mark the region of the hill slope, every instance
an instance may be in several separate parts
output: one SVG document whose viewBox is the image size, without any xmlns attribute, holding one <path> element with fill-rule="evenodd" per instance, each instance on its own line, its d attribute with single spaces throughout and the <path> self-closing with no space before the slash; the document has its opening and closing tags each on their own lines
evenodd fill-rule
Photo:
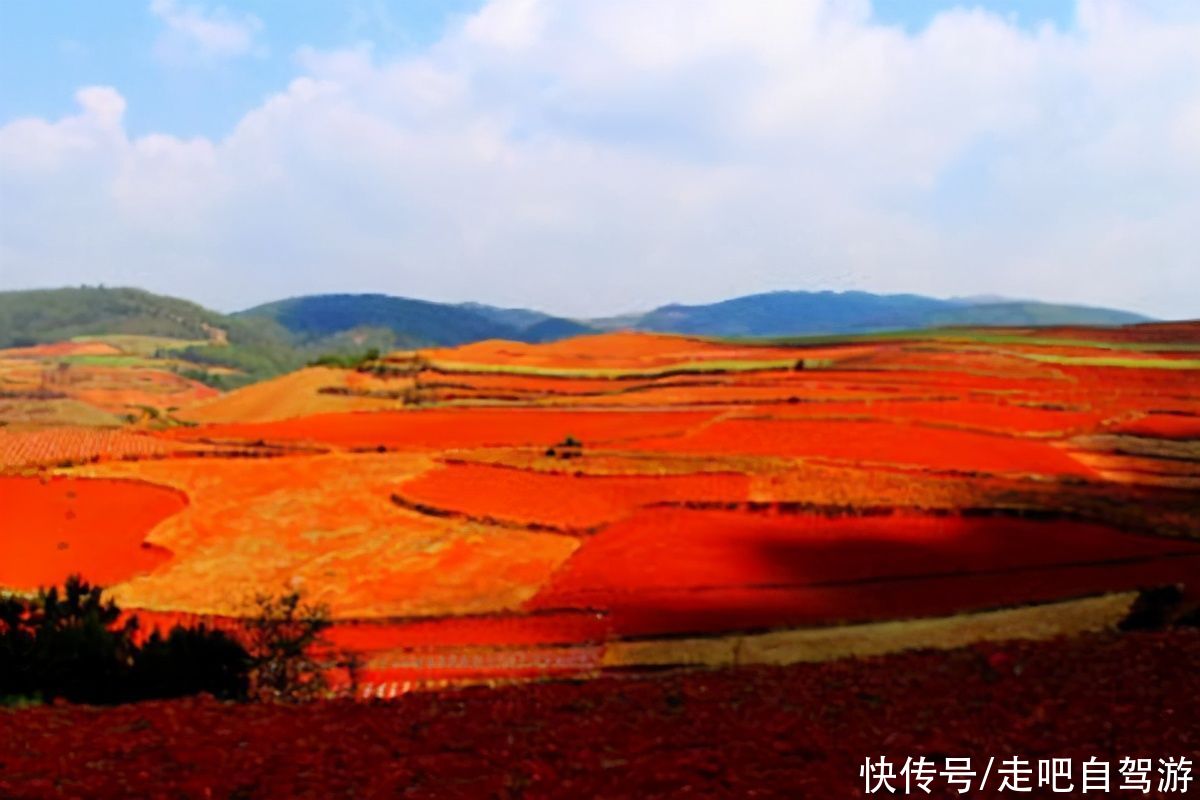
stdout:
<svg viewBox="0 0 1200 800">
<path fill-rule="evenodd" d="M 137 289 L 123 288 L 81 287 L 77 288 L 0 292 L 0 348 L 64 340 L 77 336 L 109 333 L 146 335 L 195 340 L 216 340 L 226 337 L 228 325 L 223 316 L 184 300 L 156 295 Z"/>
<path fill-rule="evenodd" d="M 468 309 L 457 306 L 378 294 L 330 294 L 292 298 L 262 305 L 237 313 L 236 317 L 248 319 L 266 319 L 276 322 L 304 341 L 310 341 L 356 329 L 379 328 L 390 330 L 396 337 L 396 344 L 409 347 L 423 345 L 453 345 L 493 338 L 515 338 L 520 334 L 517 327 L 494 320 Z"/>
<path fill-rule="evenodd" d="M 241 318 L 262 318 L 274 321 L 304 341 L 369 329 L 391 331 L 396 346 L 413 347 L 434 345 L 450 346 L 488 339 L 503 339 L 532 342 L 548 341 L 594 331 L 582 323 L 527 309 L 497 307 L 476 303 L 449 304 L 378 294 L 329 294 L 292 298 L 255 307 L 234 315 Z"/>
<path fill-rule="evenodd" d="M 304 355 L 295 347 L 290 333 L 269 319 L 240 319 L 217 313 L 191 302 L 131 288 L 79 287 L 58 289 L 0 292 L 0 348 L 62 341 L 76 337 L 114 334 L 159 337 L 195 342 L 192 346 L 172 351 L 173 357 L 200 365 L 229 367 L 240 375 L 232 383 L 237 384 L 288 371 L 304 364 Z"/>
<path fill-rule="evenodd" d="M 639 330 L 715 336 L 773 336 L 848 333 L 921 328 L 954 325 L 1115 325 L 1147 321 L 1142 315 L 1107 309 L 1028 302 L 998 302 L 976 303 L 960 300 L 945 300 L 909 294 L 881 295 L 862 292 L 818 292 L 784 291 L 746 296 L 706 305 L 666 305 L 635 317 L 626 316 L 592 321 L 599 328 L 631 327 Z"/>
<path fill-rule="evenodd" d="M 970 326 L 1031 326 L 1064 325 L 1105 326 L 1142 323 L 1149 321 L 1147 317 L 1133 313 L 1112 309 L 1022 301 L 1018 302 L 986 303 L 972 305 L 935 314 L 930 320 L 930 324 L 937 326 L 959 325 Z"/>
</svg>

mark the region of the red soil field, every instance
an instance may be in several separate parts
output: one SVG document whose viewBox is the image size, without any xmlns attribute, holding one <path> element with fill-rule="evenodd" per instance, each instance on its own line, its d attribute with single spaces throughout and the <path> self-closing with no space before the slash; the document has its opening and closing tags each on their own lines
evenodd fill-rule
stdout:
<svg viewBox="0 0 1200 800">
<path fill-rule="evenodd" d="M 157 523 L 186 507 L 186 499 L 181 493 L 165 488 L 132 481 L 59 478 L 0 477 L 0 508 L 4 517 L 0 534 L 0 585 L 26 590 L 61 583 L 69 574 L 77 572 L 90 582 L 109 585 L 152 570 L 170 558 L 168 551 L 144 544 L 142 539 Z"/>
<path fill-rule="evenodd" d="M 829 518 L 815 515 L 779 515 L 652 508 L 603 530 L 577 551 L 528 605 L 532 609 L 594 609 L 611 611 L 614 630 L 621 635 L 718 631 L 732 628 L 808 624 L 940 614 L 1019 602 L 1055 599 L 1179 580 L 1200 570 L 1200 543 L 1129 535 L 1097 525 L 1064 521 L 1048 522 L 1015 518 L 901 515 Z"/>
<path fill-rule="evenodd" d="M 1166 439 L 1200 439 L 1200 417 L 1165 414 L 1152 414 L 1109 428 L 1107 432 Z"/>
<path fill-rule="evenodd" d="M 514 374 L 493 374 L 453 373 L 455 374 L 422 375 L 419 385 L 423 389 L 452 391 L 459 388 L 493 392 L 498 394 L 506 392 L 531 393 L 535 395 L 548 394 L 584 394 L 609 392 L 640 385 L 652 385 L 654 381 L 640 380 L 617 380 L 605 378 L 561 378 Z"/>
<path fill-rule="evenodd" d="M 961 427 L 994 432 L 1021 434 L 1067 434 L 1083 432 L 1097 428 L 1106 416 L 1098 412 L 1064 411 L 994 402 L 961 399 L 952 403 L 920 401 L 892 401 L 882 400 L 857 403 L 818 403 L 796 404 L 771 409 L 768 413 L 772 418 L 813 417 L 868 417 L 884 420 L 897 420 L 934 426 Z"/>
<path fill-rule="evenodd" d="M 875 345 L 850 344 L 821 347 L 784 347 L 744 346 L 673 335 L 622 332 L 581 337 L 551 343 L 529 344 L 498 340 L 490 340 L 458 347 L 423 351 L 422 355 L 433 361 L 553 368 L 589 368 L 628 369 L 649 368 L 684 362 L 737 359 L 746 360 L 821 359 L 853 356 L 875 350 Z"/>
<path fill-rule="evenodd" d="M 100 708 L 53 706 L 0 712 L 0 727 L 15 735 L 0 737 L 0 795 L 17 800 L 51 797 L 292 798 L 388 797 L 430 798 L 757 797 L 765 800 L 862 797 L 864 785 L 858 769 L 869 755 L 902 765 L 907 757 L 938 754 L 969 758 L 980 773 L 990 758 L 1069 756 L 1077 781 L 1081 762 L 1091 756 L 1110 764 L 1115 787 L 1121 757 L 1194 758 L 1200 749 L 1200 634 L 1182 630 L 1147 634 L 1098 634 L 1047 642 L 1016 642 L 837 662 L 680 673 L 409 694 L 387 703 L 332 702 L 296 705 L 226 704 L 203 698 Z M 931 786 L 936 797 L 960 797 L 941 776 Z M 969 796 L 1002 797 L 994 773 L 987 792 Z"/>
<path fill-rule="evenodd" d="M 488 446 L 536 445 L 549 446 L 569 435 L 583 441 L 585 445 L 637 437 L 681 432 L 713 418 L 712 412 L 605 412 L 555 411 L 535 409 L 476 409 L 329 414 L 256 424 L 219 424 L 173 429 L 162 434 L 170 438 L 194 440 L 224 440 L 319 443 L 351 448 L 383 447 L 418 450 Z"/>
<path fill-rule="evenodd" d="M 455 464 L 431 471 L 401 485 L 397 493 L 405 500 L 472 516 L 574 529 L 587 529 L 622 517 L 641 506 L 662 501 L 713 501 L 740 502 L 747 498 L 750 480 L 743 475 L 713 473 L 659 476 L 596 476 L 531 471 L 513 468 Z"/>
<path fill-rule="evenodd" d="M 703 636 L 743 630 L 823 626 L 943 616 L 1054 601 L 1168 584 L 1193 582 L 1200 569 L 1200 555 L 1126 564 L 1104 564 L 1037 569 L 999 574 L 967 574 L 916 579 L 886 579 L 861 585 L 761 588 L 720 587 L 698 591 L 686 589 L 652 589 L 613 595 L 605 603 L 608 623 L 614 636 L 629 637 L 694 635 Z"/>
<path fill-rule="evenodd" d="M 595 397 L 575 397 L 561 402 L 557 397 L 550 402 L 579 406 L 644 407 L 719 405 L 745 405 L 757 403 L 783 403 L 787 402 L 832 399 L 849 400 L 879 398 L 882 393 L 877 389 L 866 391 L 848 390 L 836 393 L 832 398 L 824 391 L 811 391 L 807 387 L 785 386 L 758 386 L 733 383 L 726 385 L 652 386 L 634 391 L 624 392 Z"/>
<path fill-rule="evenodd" d="M 1095 477 L 1093 472 L 1047 443 L 972 432 L 869 421 L 727 419 L 684 436 L 651 438 L 629 443 L 626 449 L 683 453 L 739 454 L 789 457 L 817 457 L 869 463 L 905 464 L 935 469 L 968 472 L 1009 473 Z"/>
<path fill-rule="evenodd" d="M 1152 396 L 1157 394 L 1172 395 L 1189 395 L 1194 398 L 1200 390 L 1200 369 L 1141 369 L 1133 368 L 1053 365 L 1055 369 L 1066 375 L 1083 389 L 1113 396 L 1145 394 Z"/>
<path fill-rule="evenodd" d="M 430 619 L 337 622 L 327 633 L 327 637 L 335 646 L 366 653 L 408 647 L 480 646 L 511 646 L 595 643 L 604 641 L 610 631 L 604 615 L 589 611 L 568 610 L 544 613 L 467 616 Z"/>
<path fill-rule="evenodd" d="M 1021 336 L 1036 336 L 1040 338 L 1061 338 L 1088 341 L 1099 341 L 1123 343 L 1200 343 L 1200 322 L 1194 321 L 1143 323 L 1118 327 L 1098 327 L 1064 326 L 1029 328 L 993 328 L 991 332 Z"/>
<path fill-rule="evenodd" d="M 936 391 L 941 394 L 958 390 L 984 390 L 1008 393 L 1033 392 L 1071 386 L 1071 382 L 1047 369 L 1039 375 L 1012 377 L 999 374 L 979 374 L 960 370 L 906 369 L 898 365 L 894 368 L 880 369 L 825 369 L 764 374 L 752 376 L 755 382 L 773 381 L 786 385 L 806 385 L 836 383 L 861 388 L 877 388 L 882 385 L 893 387 L 893 391 Z"/>
</svg>

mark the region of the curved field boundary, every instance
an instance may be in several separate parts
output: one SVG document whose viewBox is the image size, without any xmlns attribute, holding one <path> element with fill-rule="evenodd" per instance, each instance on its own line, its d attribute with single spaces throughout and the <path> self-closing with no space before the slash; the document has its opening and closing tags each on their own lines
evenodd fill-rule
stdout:
<svg viewBox="0 0 1200 800">
<path fill-rule="evenodd" d="M 144 541 L 156 525 L 187 508 L 189 500 L 183 492 L 148 482 L 125 479 L 42 477 L 0 477 L 0 505 L 4 519 L 0 531 L 0 585 L 25 590 L 62 583 L 69 574 L 78 573 L 93 583 L 109 585 L 155 570 L 173 557 L 168 549 Z"/>
<path fill-rule="evenodd" d="M 479 465 L 446 465 L 427 472 L 404 483 L 393 500 L 443 516 L 459 515 L 481 521 L 497 519 L 510 524 L 531 525 L 530 530 L 555 530 L 582 534 L 593 532 L 602 525 L 624 517 L 641 507 L 661 501 L 713 500 L 738 501 L 749 498 L 750 481 L 748 476 L 714 472 L 691 474 L 624 476 L 602 476 L 560 472 L 556 473 Z"/>
<path fill-rule="evenodd" d="M 526 522 L 489 515 L 479 515 L 438 506 L 409 499 L 397 493 L 392 493 L 389 498 L 397 507 L 429 517 L 456 520 L 495 527 L 534 532 L 551 533 L 569 536 L 584 536 L 596 533 L 604 525 L 598 524 L 590 527 L 566 526 L 535 522 Z"/>
</svg>

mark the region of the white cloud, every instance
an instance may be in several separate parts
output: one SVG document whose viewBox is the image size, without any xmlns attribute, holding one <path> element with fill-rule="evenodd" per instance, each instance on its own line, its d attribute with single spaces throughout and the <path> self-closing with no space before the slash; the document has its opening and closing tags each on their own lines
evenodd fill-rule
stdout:
<svg viewBox="0 0 1200 800">
<path fill-rule="evenodd" d="M 495 0 L 428 48 L 388 61 L 365 45 L 341 52 L 300 51 L 297 79 L 251 111 L 221 141 L 128 135 L 121 123 L 124 102 L 112 88 L 81 91 L 80 113 L 60 120 L 16 120 L 0 128 L 0 286 L 88 282 L 136 283 L 230 308 L 300 292 L 373 290 L 442 299 L 527 304 L 575 314 L 605 313 L 777 288 L 856 288 L 944 295 L 993 293 L 1129 307 L 1165 316 L 1199 316 L 1200 181 L 1200 22 L 1171 1 L 1080 0 L 1077 28 L 1026 30 L 978 9 L 946 12 L 916 35 L 873 23 L 865 0 L 786 0 L 738 5 L 719 0 Z"/>
<path fill-rule="evenodd" d="M 150 12 L 163 23 L 164 29 L 155 44 L 155 54 L 167 61 L 209 60 L 242 56 L 262 50 L 256 43 L 256 36 L 262 28 L 262 21 L 252 14 L 236 14 L 220 7 L 210 10 L 198 5 L 185 5 L 175 0 L 151 0 Z"/>
</svg>

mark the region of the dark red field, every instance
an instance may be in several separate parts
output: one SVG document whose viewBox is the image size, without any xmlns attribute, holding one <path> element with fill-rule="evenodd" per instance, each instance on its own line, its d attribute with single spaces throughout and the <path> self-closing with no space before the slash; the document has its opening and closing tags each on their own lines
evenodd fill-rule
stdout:
<svg viewBox="0 0 1200 800">
<path fill-rule="evenodd" d="M 387 703 L 327 702 L 303 707 L 223 705 L 209 699 L 145 703 L 108 709 L 49 707 L 0 714 L 0 796 L 14 800 L 41 800 L 48 797 L 285 798 L 377 797 L 466 798 L 864 797 L 859 769 L 865 758 L 930 758 L 943 769 L 945 757 L 970 757 L 981 774 L 989 759 L 1069 757 L 1077 764 L 1091 757 L 1111 763 L 1115 786 L 1120 758 L 1200 758 L 1200 637 L 1192 630 L 1167 634 L 1090 635 L 1066 641 L 989 644 L 955 651 L 898 654 L 874 659 L 564 683 L 412 694 Z M 970 796 L 1012 797 L 993 781 Z M 931 796 L 958 797 L 957 790 L 938 777 Z"/>
<path fill-rule="evenodd" d="M 828 517 L 690 511 L 654 509 L 603 530 L 528 604 L 531 609 L 605 609 L 617 634 L 639 636 L 821 624 L 829 622 L 946 615 L 1028 601 L 1045 601 L 1182 581 L 1200 573 L 1200 543 L 1131 536 L 1098 525 L 991 517 L 942 517 L 898 515 Z"/>
</svg>

